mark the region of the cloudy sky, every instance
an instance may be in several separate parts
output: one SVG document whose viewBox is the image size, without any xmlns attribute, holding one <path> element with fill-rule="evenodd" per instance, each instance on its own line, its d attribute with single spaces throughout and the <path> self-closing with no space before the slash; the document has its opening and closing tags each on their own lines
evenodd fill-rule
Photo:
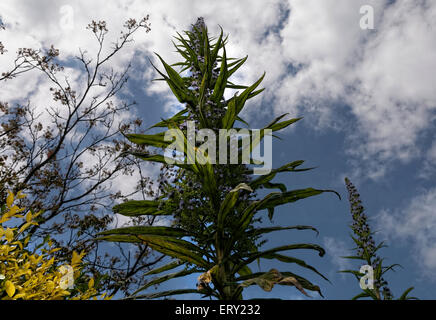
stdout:
<svg viewBox="0 0 436 320">
<path fill-rule="evenodd" d="M 82 47 L 92 52 L 96 44 L 86 26 L 91 20 L 106 20 L 110 31 L 109 36 L 115 38 L 126 18 L 137 18 L 150 14 L 151 33 L 140 32 L 135 35 L 135 42 L 112 62 L 113 68 L 120 68 L 131 60 L 134 67 L 128 85 L 121 99 L 135 99 L 139 104 L 128 116 L 140 116 L 146 126 L 170 114 L 179 107 L 163 82 L 150 82 L 155 75 L 147 59 L 157 52 L 168 62 L 177 61 L 171 41 L 176 32 L 188 29 L 198 16 L 204 17 L 211 34 L 217 34 L 220 25 L 229 36 L 227 56 L 242 57 L 248 54 L 248 60 L 234 80 L 247 84 L 256 80 L 265 70 L 264 94 L 251 100 L 244 115 L 254 129 L 267 124 L 272 116 L 284 113 L 305 118 L 282 135 L 283 140 L 273 142 L 273 161 L 275 166 L 294 160 L 303 159 L 317 170 L 280 178 L 290 187 L 334 188 L 344 196 L 341 202 L 328 194 L 279 209 L 274 224 L 310 224 L 321 230 L 318 237 L 305 232 L 283 234 L 270 239 L 269 244 L 307 241 L 322 244 L 328 253 L 322 258 L 309 254 L 300 255 L 330 278 L 332 285 L 310 275 L 320 286 L 328 299 L 347 299 L 360 291 L 354 278 L 337 274 L 338 270 L 354 265 L 340 258 L 353 247 L 347 226 L 351 220 L 343 180 L 346 175 L 356 184 L 374 228 L 378 230 L 377 240 L 386 240 L 390 247 L 383 250 L 387 263 L 399 263 L 404 267 L 386 278 L 397 295 L 410 286 L 416 286 L 414 294 L 421 298 L 436 298 L 436 159 L 436 2 L 421 0 L 364 0 L 186 1 L 62 1 L 1 0 L 0 17 L 7 29 L 0 32 L 0 40 L 8 50 L 0 59 L 1 71 L 7 69 L 18 47 L 42 48 L 53 44 L 60 49 L 62 60 L 68 64 Z M 35 77 L 19 77 L 1 88 L 0 97 L 2 101 L 19 101 L 25 97 L 39 106 L 50 100 L 43 79 Z M 373 28 L 362 28 L 362 5 L 373 8 Z M 289 299 L 301 297 L 294 288 L 283 287 L 274 289 L 272 294 Z M 174 282 L 174 286 L 193 286 L 191 279 Z M 246 297 L 262 294 L 258 289 L 252 289 Z M 117 185 L 128 189 L 129 183 L 125 179 Z M 80 78 L 73 66 L 70 72 L 76 80 Z M 264 263 L 263 270 L 274 266 Z"/>
</svg>

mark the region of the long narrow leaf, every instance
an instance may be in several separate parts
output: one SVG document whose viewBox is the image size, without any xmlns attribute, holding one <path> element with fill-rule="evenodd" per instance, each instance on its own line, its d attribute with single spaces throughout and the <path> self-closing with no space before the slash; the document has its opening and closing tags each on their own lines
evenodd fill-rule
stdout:
<svg viewBox="0 0 436 320">
<path fill-rule="evenodd" d="M 114 213 L 117 213 L 126 216 L 154 215 L 170 215 L 171 213 L 163 211 L 158 209 L 159 203 L 158 201 L 148 200 L 132 200 L 114 206 L 113 209 Z"/>
<path fill-rule="evenodd" d="M 159 235 L 175 237 L 180 237 L 187 236 L 189 233 L 183 229 L 170 227 L 160 226 L 132 226 L 128 227 L 125 227 L 114 229 L 103 231 L 97 235 L 113 235 L 117 234 L 132 235 Z"/>
</svg>

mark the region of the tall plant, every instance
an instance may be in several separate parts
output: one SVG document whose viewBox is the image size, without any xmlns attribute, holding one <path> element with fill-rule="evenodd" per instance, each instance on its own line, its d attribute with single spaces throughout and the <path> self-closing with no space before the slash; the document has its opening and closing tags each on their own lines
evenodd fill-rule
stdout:
<svg viewBox="0 0 436 320">
<path fill-rule="evenodd" d="M 353 300 L 364 298 L 370 298 L 374 300 L 393 300 L 394 296 L 387 282 L 384 277 L 387 272 L 393 271 L 395 267 L 399 266 L 398 264 L 384 265 L 384 259 L 378 255 L 378 251 L 382 248 L 387 246 L 382 241 L 377 245 L 374 239 L 374 234 L 369 225 L 369 220 L 366 214 L 358 193 L 356 188 L 348 178 L 344 178 L 349 197 L 350 209 L 353 221 L 350 227 L 353 232 L 352 239 L 356 245 L 356 255 L 345 257 L 346 259 L 360 260 L 366 263 L 371 268 L 373 276 L 370 283 L 367 284 L 366 288 L 362 288 L 362 292 L 355 296 Z M 344 270 L 340 272 L 353 274 L 358 281 L 366 275 L 357 270 Z M 415 288 L 411 287 L 402 293 L 402 295 L 397 299 L 401 300 L 416 299 L 407 295 Z"/>
<path fill-rule="evenodd" d="M 150 281 L 134 294 L 132 298 L 155 298 L 188 293 L 198 293 L 206 297 L 214 297 L 218 299 L 242 299 L 243 288 L 256 284 L 266 291 L 270 291 L 275 284 L 294 286 L 303 293 L 307 290 L 321 292 L 319 287 L 308 280 L 290 271 L 280 272 L 275 269 L 265 272 L 252 272 L 250 264 L 261 259 L 276 260 L 309 269 L 325 279 L 315 268 L 298 259 L 282 252 L 303 249 L 317 251 L 321 257 L 326 252 L 318 244 L 300 243 L 284 245 L 266 250 L 261 250 L 265 240 L 261 237 L 271 232 L 286 230 L 317 230 L 311 226 L 279 226 L 263 228 L 254 226 L 262 221 L 261 212 L 267 209 L 269 218 L 273 219 L 275 207 L 327 192 L 337 192 L 330 190 L 304 189 L 288 190 L 284 184 L 271 182 L 278 173 L 306 171 L 311 168 L 300 168 L 304 161 L 300 160 L 291 162 L 260 176 L 253 176 L 253 167 L 249 164 L 230 164 L 230 154 L 228 153 L 227 164 L 215 164 L 210 161 L 199 161 L 198 156 L 193 163 L 176 163 L 171 165 L 161 191 L 162 196 L 151 200 L 125 202 L 114 207 L 114 212 L 127 216 L 151 215 L 156 216 L 169 216 L 173 226 L 133 226 L 106 231 L 99 234 L 99 239 L 119 242 L 146 243 L 152 248 L 175 259 L 168 264 L 147 273 L 147 275 L 159 274 L 183 266 L 182 270 L 162 275 Z M 219 37 L 210 40 L 203 18 L 199 18 L 190 30 L 177 35 L 175 46 L 183 61 L 170 65 L 157 55 L 166 71 L 161 71 L 155 67 L 184 108 L 172 117 L 155 124 L 153 128 L 177 129 L 184 142 L 189 141 L 187 126 L 188 121 L 195 124 L 196 130 L 209 129 L 216 133 L 221 129 L 237 129 L 237 123 L 247 123 L 238 116 L 248 100 L 261 93 L 264 89 L 257 89 L 264 75 L 250 86 L 234 84 L 229 79 L 243 64 L 247 58 L 238 59 L 228 58 L 226 52 L 227 37 L 223 37 L 222 28 Z M 165 139 L 166 130 L 156 134 L 126 134 L 127 139 L 136 144 L 155 148 L 156 153 L 128 152 L 145 161 L 162 163 L 166 166 L 174 160 L 165 151 L 172 142 Z M 200 272 L 196 289 L 181 289 L 149 294 L 139 294 L 145 289 L 170 279 Z M 258 144 L 268 131 L 280 131 L 302 118 L 283 120 L 285 113 L 260 130 Z M 183 155 L 173 154 L 179 158 L 188 159 L 193 153 L 209 160 L 207 151 L 201 154 L 199 145 L 187 142 L 183 146 Z M 257 196 L 257 191 L 262 188 L 279 189 L 262 198 Z M 239 89 L 243 91 L 226 100 L 224 95 L 225 89 Z M 245 148 L 238 145 L 239 161 Z M 254 130 L 248 130 L 250 137 L 255 138 Z"/>
</svg>

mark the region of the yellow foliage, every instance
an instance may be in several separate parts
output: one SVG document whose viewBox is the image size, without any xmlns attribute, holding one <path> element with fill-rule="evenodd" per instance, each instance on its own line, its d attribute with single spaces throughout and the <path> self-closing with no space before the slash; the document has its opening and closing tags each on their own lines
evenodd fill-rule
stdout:
<svg viewBox="0 0 436 320">
<path fill-rule="evenodd" d="M 54 248 L 51 242 L 39 249 L 37 253 L 28 248 L 30 238 L 23 235 L 23 231 L 32 225 L 37 225 L 36 219 L 41 212 L 35 214 L 29 211 L 25 216 L 18 214 L 24 210 L 13 204 L 15 200 L 25 197 L 19 192 L 15 197 L 13 193 L 9 191 L 4 209 L 0 217 L 0 299 L 7 300 L 21 299 L 26 300 L 52 300 L 67 299 L 78 300 L 97 299 L 97 291 L 94 287 L 94 278 L 89 280 L 87 289 L 83 292 L 76 293 L 74 297 L 70 297 L 73 286 L 66 277 L 71 277 L 71 283 L 79 277 L 84 252 L 79 253 L 73 252 L 70 267 L 58 268 L 59 263 L 52 254 L 60 249 Z M 14 217 L 24 221 L 20 229 L 3 226 Z M 104 294 L 99 298 L 106 299 L 111 299 Z M 67 270 L 72 270 L 71 274 L 65 274 Z"/>
</svg>

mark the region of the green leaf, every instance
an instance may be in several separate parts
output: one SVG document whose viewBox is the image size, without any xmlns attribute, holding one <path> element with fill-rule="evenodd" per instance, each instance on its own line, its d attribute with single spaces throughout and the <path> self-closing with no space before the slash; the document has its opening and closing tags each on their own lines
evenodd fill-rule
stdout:
<svg viewBox="0 0 436 320">
<path fill-rule="evenodd" d="M 211 61 L 210 43 L 209 41 L 207 29 L 203 29 L 204 47 L 204 59 L 205 57 L 204 64 L 204 69 L 203 71 L 206 76 L 206 80 L 208 86 L 209 82 L 212 76 L 212 73 L 213 61 Z"/>
<path fill-rule="evenodd" d="M 203 127 L 207 128 L 208 126 L 208 119 L 204 117 L 203 108 L 205 104 L 206 97 L 205 96 L 206 89 L 208 88 L 208 77 L 207 73 L 204 73 L 200 87 L 199 97 L 198 102 L 198 113 L 200 120 L 200 125 Z"/>
<path fill-rule="evenodd" d="M 210 98 L 213 101 L 217 103 L 220 101 L 224 93 L 226 87 L 228 75 L 227 77 L 227 62 L 225 46 L 223 44 L 223 57 L 221 63 L 219 74 L 214 87 L 213 92 Z"/>
<path fill-rule="evenodd" d="M 325 192 L 331 192 L 336 194 L 340 199 L 340 195 L 336 191 L 332 190 L 319 190 L 311 188 L 307 188 L 305 189 L 301 189 L 289 191 L 281 193 L 275 193 L 265 201 L 262 202 L 257 210 L 267 209 L 270 208 L 274 208 L 280 205 L 297 201 L 303 199 L 321 194 Z"/>
<path fill-rule="evenodd" d="M 165 141 L 165 132 L 161 132 L 161 133 L 149 135 L 143 134 L 128 134 L 125 136 L 129 139 L 128 140 L 135 144 L 151 146 L 161 148 L 167 148 L 171 143 L 171 141 Z"/>
<path fill-rule="evenodd" d="M 175 278 L 182 277 L 189 275 L 193 273 L 196 273 L 201 272 L 197 269 L 185 269 L 180 271 L 164 275 L 148 282 L 143 286 L 138 289 L 132 294 L 132 298 L 138 294 L 140 292 L 145 290 L 150 287 Z"/>
<path fill-rule="evenodd" d="M 211 66 L 216 61 L 218 54 L 219 49 L 224 46 L 224 43 L 222 43 L 223 30 L 221 26 L 220 27 L 220 35 L 213 48 L 213 50 L 211 53 Z"/>
<path fill-rule="evenodd" d="M 237 229 L 239 233 L 244 232 L 247 227 L 250 223 L 255 213 L 260 210 L 267 209 L 271 210 L 280 205 L 297 201 L 302 199 L 320 194 L 324 192 L 333 192 L 337 194 L 335 191 L 329 190 L 318 190 L 311 188 L 307 188 L 305 189 L 301 189 L 289 191 L 282 193 L 278 192 L 274 192 L 269 194 L 259 201 L 256 201 L 249 205 L 244 211 L 241 218 Z"/>
<path fill-rule="evenodd" d="M 176 71 L 169 65 L 163 60 L 159 54 L 155 53 L 158 57 L 163 65 L 168 75 L 171 80 L 177 87 L 181 89 L 185 89 L 184 82 L 182 78 L 177 71 Z"/>
<path fill-rule="evenodd" d="M 376 295 L 373 291 L 374 290 L 366 289 L 365 288 L 364 292 L 359 294 L 352 298 L 352 300 L 357 300 L 364 297 L 370 297 L 374 300 L 379 300 Z"/>
<path fill-rule="evenodd" d="M 268 257 L 277 252 L 283 251 L 304 249 L 307 250 L 314 250 L 319 252 L 319 256 L 324 256 L 325 252 L 323 248 L 318 245 L 314 244 L 294 244 L 290 245 L 286 245 L 270 249 L 265 251 L 253 253 L 254 254 L 249 254 L 245 260 L 238 264 L 234 268 L 236 272 L 245 265 L 247 265 L 259 258 Z"/>
<path fill-rule="evenodd" d="M 180 163 L 178 162 L 185 162 L 181 160 L 183 159 L 172 158 L 166 157 L 162 155 L 158 154 L 151 154 L 139 152 L 132 152 L 128 151 L 130 152 L 126 152 L 126 154 L 132 155 L 144 161 L 155 162 L 166 164 L 171 164 L 175 166 L 189 170 L 193 170 L 190 164 Z"/>
<path fill-rule="evenodd" d="M 159 201 L 147 200 L 132 200 L 114 206 L 113 209 L 114 213 L 117 213 L 126 216 L 154 215 L 168 215 L 172 214 L 158 209 Z"/>
<path fill-rule="evenodd" d="M 172 290 L 160 292 L 141 295 L 133 297 L 131 298 L 140 299 L 153 299 L 170 296 L 177 295 L 192 293 L 204 294 L 204 292 L 199 291 L 195 289 L 178 289 L 176 290 Z M 131 299 L 130 297 L 127 299 Z"/>
<path fill-rule="evenodd" d="M 237 117 L 236 106 L 236 99 L 237 95 L 235 94 L 233 98 L 228 101 L 227 109 L 225 114 L 222 120 L 222 125 L 223 129 L 228 129 L 232 128 L 235 121 Z"/>
<path fill-rule="evenodd" d="M 177 32 L 177 33 L 179 37 L 177 38 L 176 36 L 175 38 L 182 43 L 183 47 L 187 50 L 190 56 L 190 62 L 192 62 L 197 68 L 198 66 L 198 62 L 197 55 L 186 40 Z"/>
<path fill-rule="evenodd" d="M 137 236 L 127 235 L 109 235 L 107 236 L 103 236 L 95 238 L 96 241 L 103 241 L 116 242 L 135 243 L 141 243 L 145 242 L 143 241 L 139 238 Z"/>
<path fill-rule="evenodd" d="M 257 178 L 253 180 L 248 184 L 254 189 L 256 189 L 261 186 L 268 187 L 268 183 L 278 174 L 276 173 L 285 172 L 297 172 L 310 170 L 313 168 L 309 168 L 297 169 L 297 167 L 298 167 L 304 163 L 304 160 L 298 160 L 286 164 L 276 169 L 273 169 L 270 173 L 266 175 L 262 175 L 258 178 Z M 281 187 L 283 188 L 278 187 L 280 188 L 282 192 L 286 192 L 286 188 Z"/>
<path fill-rule="evenodd" d="M 186 120 L 188 116 L 184 116 L 188 111 L 189 110 L 185 108 L 172 117 L 168 119 L 162 119 L 162 121 L 155 124 L 147 129 L 148 130 L 152 128 L 161 127 L 168 127 L 168 123 L 171 122 L 178 124 Z"/>
<path fill-rule="evenodd" d="M 400 300 L 417 300 L 417 298 L 415 297 L 408 297 L 408 295 L 414 288 L 415 287 L 411 287 L 407 289 L 403 292 L 403 293 L 399 299 Z"/>
<path fill-rule="evenodd" d="M 240 184 L 229 192 L 221 204 L 218 214 L 217 225 L 217 229 L 220 230 L 222 229 L 226 216 L 229 214 L 234 207 L 238 199 L 240 190 L 245 190 L 251 192 L 253 191 L 248 185 L 244 183 L 240 183 Z"/>
<path fill-rule="evenodd" d="M 372 297 L 370 296 L 372 295 L 367 292 L 363 292 L 359 294 L 352 298 L 352 300 L 357 300 L 361 298 L 370 297 Z"/>
<path fill-rule="evenodd" d="M 365 259 L 359 256 L 342 256 L 340 257 L 346 259 L 361 260 L 365 260 Z"/>
<path fill-rule="evenodd" d="M 265 75 L 265 72 L 253 85 L 244 90 L 241 94 L 241 95 L 236 98 L 236 115 L 238 115 L 242 110 L 245 104 L 246 100 L 250 99 L 249 98 L 249 95 L 254 91 L 261 82 L 263 79 Z"/>
<path fill-rule="evenodd" d="M 187 91 L 183 88 L 181 87 L 170 78 L 161 72 L 150 60 L 150 62 L 153 67 L 163 78 L 167 83 L 173 93 L 179 101 L 179 102 L 184 103 L 189 103 L 192 107 L 194 104 L 194 100 L 190 94 L 189 92 L 187 95 Z"/>
<path fill-rule="evenodd" d="M 209 263 L 203 259 L 202 255 L 206 253 L 205 252 L 193 244 L 187 241 L 164 236 L 148 235 L 138 235 L 137 237 L 144 241 L 146 243 L 153 249 L 167 255 L 171 256 L 171 257 L 185 261 L 207 269 L 209 267 Z"/>
<path fill-rule="evenodd" d="M 244 124 L 248 127 L 249 125 L 247 122 L 238 116 L 237 115 L 236 120 L 239 121 Z"/>
<path fill-rule="evenodd" d="M 274 254 L 266 255 L 262 256 L 262 258 L 271 260 L 275 259 L 282 262 L 289 263 L 294 263 L 302 267 L 310 270 L 314 272 L 320 276 L 327 281 L 331 282 L 322 274 L 315 268 L 313 266 L 309 265 L 304 261 L 296 258 L 279 254 L 273 253 Z"/>
<path fill-rule="evenodd" d="M 228 71 L 228 78 L 242 66 L 246 61 L 248 57 L 248 54 L 246 57 L 239 59 L 234 62 L 230 64 L 229 63 L 229 67 L 235 65 L 235 66 Z"/>
<path fill-rule="evenodd" d="M 263 234 L 277 231 L 288 230 L 296 229 L 299 230 L 312 230 L 319 234 L 319 231 L 315 228 L 311 226 L 299 225 L 295 225 L 297 226 L 280 227 L 276 227 L 256 228 L 245 233 L 251 237 L 252 236 L 257 236 Z"/>
<path fill-rule="evenodd" d="M 242 267 L 242 268 L 238 270 L 238 274 L 241 276 L 244 276 L 252 274 L 252 272 L 250 268 L 246 265 Z"/>
<path fill-rule="evenodd" d="M 354 275 L 358 278 L 362 277 L 366 274 L 364 274 L 358 271 L 352 270 L 341 270 L 337 272 L 342 273 L 349 273 Z"/>
<path fill-rule="evenodd" d="M 185 262 L 179 260 L 175 260 L 165 265 L 151 270 L 143 274 L 144 277 L 147 276 L 160 273 L 166 271 L 176 268 L 185 263 Z"/>
<path fill-rule="evenodd" d="M 113 235 L 117 234 L 132 235 L 160 235 L 174 237 L 180 237 L 187 236 L 188 232 L 182 229 L 178 228 L 169 227 L 161 226 L 129 226 L 131 227 L 126 227 L 108 230 L 98 233 L 98 235 Z"/>
<path fill-rule="evenodd" d="M 273 197 L 275 193 L 270 193 L 263 199 L 259 201 L 255 201 L 246 208 L 243 212 L 239 222 L 236 228 L 235 229 L 235 238 L 242 234 L 246 231 L 246 229 L 251 222 L 254 215 L 259 209 L 260 207 L 264 202 L 268 201 L 268 199 Z"/>
<path fill-rule="evenodd" d="M 252 98 L 263 92 L 265 89 L 263 88 L 252 92 L 248 95 L 247 100 Z"/>
<path fill-rule="evenodd" d="M 274 124 L 268 127 L 265 128 L 270 129 L 274 132 L 274 131 L 278 131 L 289 126 L 290 125 L 304 118 L 295 118 L 293 119 L 292 119 L 284 121 L 277 123 Z"/>
</svg>

